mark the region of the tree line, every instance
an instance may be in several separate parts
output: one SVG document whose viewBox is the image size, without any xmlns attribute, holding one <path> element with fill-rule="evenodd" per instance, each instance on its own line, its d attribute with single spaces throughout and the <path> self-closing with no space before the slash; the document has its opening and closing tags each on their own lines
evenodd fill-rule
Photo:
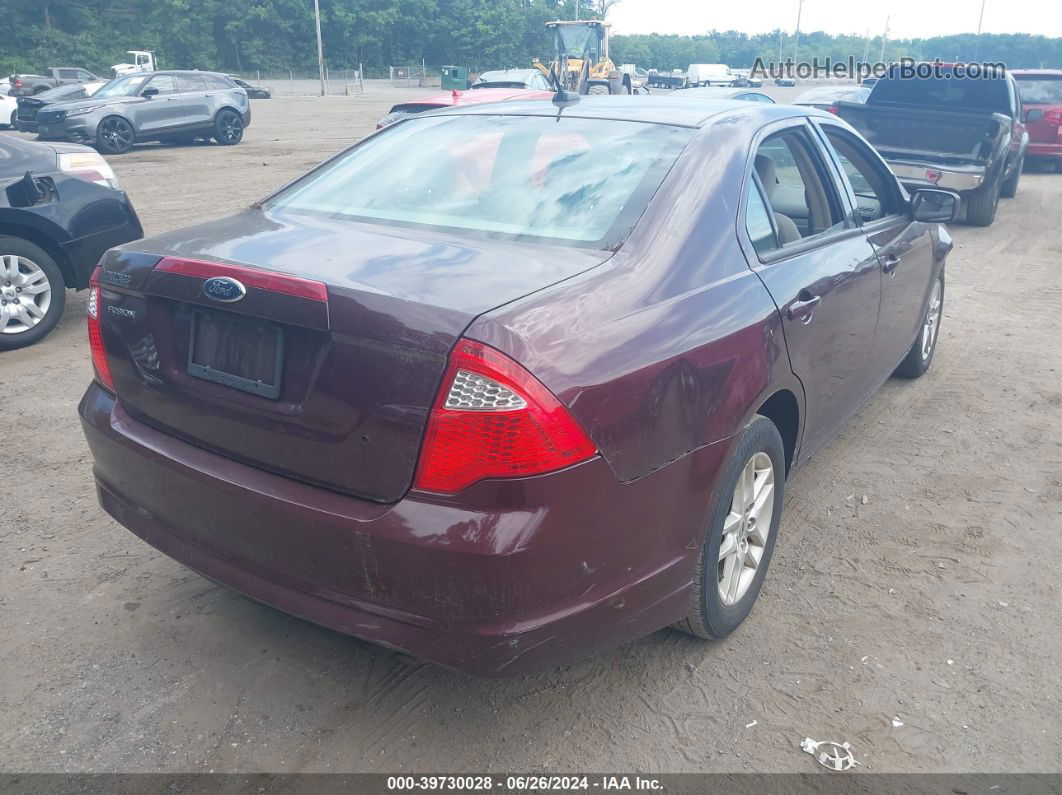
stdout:
<svg viewBox="0 0 1062 795">
<path fill-rule="evenodd" d="M 316 69 L 316 44 L 312 0 L 6 0 L 0 6 L 0 29 L 5 31 L 0 51 L 0 74 L 62 65 L 83 66 L 106 76 L 111 65 L 125 61 L 127 49 L 154 49 L 163 67 L 213 69 L 237 72 Z M 417 63 L 464 65 L 476 70 L 529 65 L 533 56 L 548 60 L 552 44 L 543 23 L 551 19 L 573 19 L 578 1 L 581 18 L 599 16 L 617 0 L 320 0 L 326 63 L 331 69 L 374 68 Z M 735 67 L 750 67 L 756 58 L 808 60 L 814 56 L 841 60 L 851 57 L 876 61 L 883 50 L 881 38 L 801 32 L 797 51 L 793 34 L 777 32 L 753 35 L 732 31 L 713 31 L 691 36 L 645 34 L 613 36 L 612 60 L 665 71 L 690 64 L 723 62 Z M 1025 34 L 963 35 L 886 41 L 884 51 L 886 61 L 905 56 L 921 59 L 1000 61 L 1013 68 L 1062 67 L 1062 39 Z"/>
</svg>

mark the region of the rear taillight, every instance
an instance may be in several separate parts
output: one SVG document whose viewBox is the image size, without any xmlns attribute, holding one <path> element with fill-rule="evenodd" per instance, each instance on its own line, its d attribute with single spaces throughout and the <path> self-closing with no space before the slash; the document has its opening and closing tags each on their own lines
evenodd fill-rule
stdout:
<svg viewBox="0 0 1062 795">
<path fill-rule="evenodd" d="M 452 494 L 481 479 L 523 477 L 558 470 L 596 455 L 597 449 L 563 404 L 523 367 L 495 349 L 473 340 L 461 339 L 451 354 L 448 367 L 430 416 L 414 484 L 417 490 Z"/>
<path fill-rule="evenodd" d="M 1051 110 L 1044 111 L 1044 120 L 1051 124 L 1062 125 L 1062 110 L 1058 109 Z"/>
<path fill-rule="evenodd" d="M 830 113 L 835 114 L 839 113 L 838 112 L 838 108 L 835 106 L 828 106 L 825 110 Z"/>
<path fill-rule="evenodd" d="M 112 392 L 116 391 L 103 343 L 99 315 L 101 308 L 100 287 L 98 278 L 99 268 L 97 267 L 90 280 L 87 313 L 88 332 L 93 366 L 97 380 L 105 387 Z"/>
</svg>

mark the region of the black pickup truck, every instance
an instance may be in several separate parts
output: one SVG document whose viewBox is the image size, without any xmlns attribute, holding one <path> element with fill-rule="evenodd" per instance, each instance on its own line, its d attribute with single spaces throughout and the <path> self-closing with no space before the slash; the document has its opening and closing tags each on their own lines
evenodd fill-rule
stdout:
<svg viewBox="0 0 1062 795">
<path fill-rule="evenodd" d="M 956 191 L 963 197 L 967 223 L 986 227 L 994 221 L 999 198 L 1015 197 L 1029 139 L 1021 116 L 1021 104 L 1014 79 L 1008 74 L 977 78 L 960 75 L 954 65 L 938 65 L 935 73 L 924 76 L 905 76 L 896 68 L 876 82 L 865 103 L 838 102 L 836 111 L 878 149 L 900 181 L 910 188 L 938 187 Z"/>
</svg>

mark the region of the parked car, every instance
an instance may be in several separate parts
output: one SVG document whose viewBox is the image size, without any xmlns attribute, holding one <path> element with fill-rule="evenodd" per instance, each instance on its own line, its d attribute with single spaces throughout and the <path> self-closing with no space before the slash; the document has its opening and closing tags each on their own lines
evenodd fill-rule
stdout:
<svg viewBox="0 0 1062 795">
<path fill-rule="evenodd" d="M 944 64 L 937 75 L 907 77 L 895 71 L 877 81 L 865 103 L 837 102 L 837 113 L 862 133 L 883 155 L 902 182 L 909 187 L 941 187 L 959 192 L 966 207 L 966 222 L 985 227 L 993 222 L 1000 197 L 1015 197 L 1029 140 L 1023 121 L 1016 82 L 1009 74 L 968 78 L 956 73 L 956 65 Z"/>
<path fill-rule="evenodd" d="M 794 87 L 798 84 L 795 79 L 788 77 L 779 77 L 774 79 L 774 85 L 781 87 Z"/>
<path fill-rule="evenodd" d="M 0 95 L 0 126 L 7 127 L 16 127 L 17 105 L 17 98 L 9 95 Z"/>
<path fill-rule="evenodd" d="M 756 88 L 762 87 L 763 83 L 761 78 L 748 74 L 737 74 L 731 84 L 733 87 Z"/>
<path fill-rule="evenodd" d="M 873 76 L 872 76 L 861 79 L 859 82 L 860 85 L 865 88 L 871 88 L 878 82 L 878 78 Z"/>
<path fill-rule="evenodd" d="M 858 86 L 820 86 L 808 90 L 795 99 L 791 104 L 813 107 L 833 113 L 837 113 L 837 103 L 841 101 L 864 103 L 870 93 L 870 89 Z"/>
<path fill-rule="evenodd" d="M 37 112 L 38 137 L 47 140 L 68 140 L 90 144 L 106 154 L 119 154 L 129 151 L 135 143 L 150 140 L 191 141 L 198 137 L 211 137 L 221 145 L 238 145 L 251 121 L 251 111 L 246 91 L 238 86 L 227 76 L 219 73 L 192 71 L 165 71 L 152 73 L 136 73 L 113 79 L 88 99 L 51 105 Z"/>
<path fill-rule="evenodd" d="M 0 97 L 7 96 L 11 94 L 12 86 L 9 77 L 0 77 Z"/>
<path fill-rule="evenodd" d="M 271 90 L 264 86 L 252 84 L 236 76 L 230 76 L 237 85 L 245 90 L 250 99 L 267 99 L 271 98 Z"/>
<path fill-rule="evenodd" d="M 774 100 L 769 96 L 761 92 L 752 91 L 746 88 L 705 87 L 691 88 L 677 90 L 673 96 L 684 98 L 695 97 L 705 99 L 713 99 L 724 100 L 728 99 L 758 102 L 774 104 Z"/>
<path fill-rule="evenodd" d="M 688 87 L 713 86 L 730 86 L 736 78 L 727 64 L 690 64 L 686 71 L 687 83 Z"/>
<path fill-rule="evenodd" d="M 86 289 L 91 274 L 105 249 L 142 237 L 142 228 L 133 207 L 103 156 L 86 147 L 69 144 L 46 145 L 7 135 L 0 136 L 0 352 L 37 343 L 53 329 L 60 319 L 65 303 L 65 289 Z"/>
<path fill-rule="evenodd" d="M 82 68 L 72 67 L 50 67 L 44 75 L 24 74 L 16 74 L 10 76 L 11 93 L 16 96 L 29 96 L 39 94 L 62 85 L 93 82 L 100 82 L 101 78 Z"/>
<path fill-rule="evenodd" d="M 959 197 L 936 189 L 906 194 L 874 149 L 838 118 L 812 109 L 745 102 L 590 96 L 559 114 L 537 101 L 450 108 L 405 121 L 364 139 L 242 213 L 111 250 L 100 263 L 88 309 L 95 377 L 79 406 L 101 504 L 110 515 L 159 550 L 219 583 L 325 626 L 466 671 L 489 676 L 522 676 L 674 624 L 701 638 L 723 638 L 745 619 L 758 595 L 777 538 L 786 480 L 892 372 L 914 378 L 929 369 L 937 345 L 951 220 Z"/>
<path fill-rule="evenodd" d="M 37 129 L 36 115 L 44 107 L 48 105 L 83 99 L 93 96 L 106 83 L 101 81 L 68 85 L 58 87 L 33 96 L 17 97 L 17 112 L 13 126 L 21 131 L 35 133 Z"/>
<path fill-rule="evenodd" d="M 390 109 L 389 113 L 379 120 L 375 128 L 380 129 L 403 119 L 425 112 L 442 108 L 474 105 L 518 99 L 551 99 L 554 95 L 554 91 L 536 91 L 520 88 L 482 88 L 465 91 L 456 90 L 420 98 L 415 101 L 396 104 Z"/>
<path fill-rule="evenodd" d="M 538 69 L 511 69 L 507 70 L 488 71 L 481 73 L 469 88 L 479 90 L 487 88 L 504 89 L 521 89 L 543 91 L 550 91 L 551 87 L 547 78 Z"/>
<path fill-rule="evenodd" d="M 1062 171 L 1062 70 L 1011 70 L 1011 74 L 1017 82 L 1024 120 L 1029 138 L 1027 157 L 1055 171 Z"/>
</svg>

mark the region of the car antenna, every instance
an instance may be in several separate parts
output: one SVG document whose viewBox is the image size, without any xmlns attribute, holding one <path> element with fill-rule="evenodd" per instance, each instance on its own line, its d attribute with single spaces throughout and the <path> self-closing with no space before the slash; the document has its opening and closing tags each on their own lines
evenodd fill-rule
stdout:
<svg viewBox="0 0 1062 795">
<path fill-rule="evenodd" d="M 558 123 L 564 109 L 578 103 L 581 98 L 580 94 L 572 91 L 566 90 L 551 65 L 549 77 L 557 90 L 551 100 L 553 105 L 557 107 L 558 111 L 556 119 Z"/>
</svg>

